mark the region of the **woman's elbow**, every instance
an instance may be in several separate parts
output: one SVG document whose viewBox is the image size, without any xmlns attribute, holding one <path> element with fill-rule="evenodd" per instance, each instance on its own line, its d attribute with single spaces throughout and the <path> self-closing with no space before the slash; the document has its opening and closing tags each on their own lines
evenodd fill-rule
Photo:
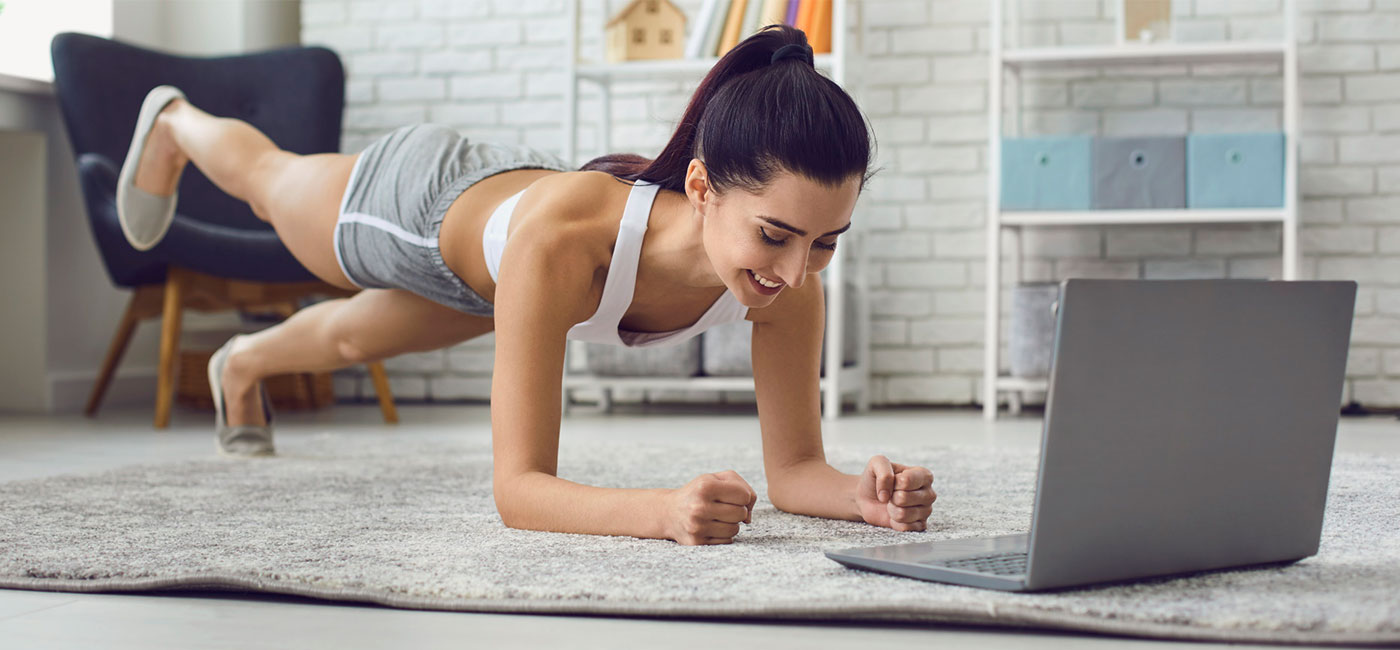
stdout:
<svg viewBox="0 0 1400 650">
<path fill-rule="evenodd" d="M 514 529 L 520 529 L 524 528 L 518 505 L 510 499 L 511 491 L 497 481 L 493 486 L 493 497 L 498 515 L 505 526 Z"/>
</svg>

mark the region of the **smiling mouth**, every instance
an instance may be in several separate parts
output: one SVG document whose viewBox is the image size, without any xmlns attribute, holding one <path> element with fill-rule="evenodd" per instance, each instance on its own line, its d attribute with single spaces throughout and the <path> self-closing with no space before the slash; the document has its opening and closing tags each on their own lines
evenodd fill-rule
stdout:
<svg viewBox="0 0 1400 650">
<path fill-rule="evenodd" d="M 752 270 L 746 270 L 747 275 L 753 288 L 762 295 L 773 295 L 777 293 L 782 289 L 784 285 L 780 283 L 776 286 L 766 286 Z M 773 282 L 765 277 L 764 281 Z"/>
</svg>

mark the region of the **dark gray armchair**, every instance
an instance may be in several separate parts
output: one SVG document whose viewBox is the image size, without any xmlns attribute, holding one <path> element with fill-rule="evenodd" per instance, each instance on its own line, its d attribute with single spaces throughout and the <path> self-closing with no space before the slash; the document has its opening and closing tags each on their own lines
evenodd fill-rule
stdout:
<svg viewBox="0 0 1400 650">
<path fill-rule="evenodd" d="M 207 58 L 170 55 L 91 35 L 68 33 L 56 35 L 51 44 L 57 100 L 73 147 L 92 233 L 113 284 L 134 291 L 89 399 L 86 412 L 93 416 L 137 324 L 146 318 L 163 317 L 155 424 L 159 429 L 169 425 L 182 310 L 272 309 L 289 313 L 298 300 L 313 295 L 347 295 L 351 293 L 319 281 L 292 256 L 269 225 L 257 219 L 246 204 L 222 192 L 191 164 L 180 179 L 177 212 L 166 238 L 148 252 L 137 251 L 126 242 L 116 218 L 115 195 L 118 172 L 126 154 L 142 100 L 151 88 L 165 83 L 179 87 L 193 104 L 214 115 L 242 119 L 260 130 L 285 150 L 305 154 L 339 151 L 344 99 L 344 72 L 336 53 L 321 47 L 297 47 L 245 55 Z M 369 365 L 386 421 L 397 421 L 382 364 Z"/>
</svg>

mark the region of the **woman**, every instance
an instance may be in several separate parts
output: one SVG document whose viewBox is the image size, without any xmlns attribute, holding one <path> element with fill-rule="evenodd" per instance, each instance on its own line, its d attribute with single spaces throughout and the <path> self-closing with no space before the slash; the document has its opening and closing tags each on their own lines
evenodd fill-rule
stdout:
<svg viewBox="0 0 1400 650">
<path fill-rule="evenodd" d="M 701 475 L 678 489 L 602 489 L 557 478 L 560 391 L 567 338 L 639 346 L 690 338 L 709 326 L 745 318 L 753 322 L 754 371 L 770 500 L 786 512 L 867 522 L 901 531 L 924 530 L 934 497 L 929 470 L 873 457 L 861 475 L 843 475 L 825 462 L 820 433 L 818 389 L 824 308 L 818 272 L 828 264 L 866 180 L 872 152 L 864 118 L 844 90 L 815 71 L 804 33 L 778 24 L 751 36 L 723 57 L 700 84 L 670 142 L 653 162 L 634 155 L 604 156 L 573 172 L 555 156 L 521 147 L 468 142 L 448 128 L 419 125 L 391 132 L 356 155 L 285 153 L 247 123 L 203 114 L 172 87 L 157 88 L 146 98 L 120 182 L 118 201 L 124 232 L 137 248 L 154 247 L 168 226 L 181 170 L 190 161 L 223 190 L 248 203 L 310 271 L 334 286 L 366 289 L 355 296 L 309 306 L 276 327 L 230 340 L 209 362 L 221 451 L 239 456 L 272 453 L 270 418 L 259 380 L 278 373 L 328 370 L 405 353 L 437 349 L 496 331 L 491 405 L 495 502 L 506 526 L 540 530 L 672 539 L 683 544 L 728 544 L 751 516 L 755 492 L 735 471 Z"/>
</svg>

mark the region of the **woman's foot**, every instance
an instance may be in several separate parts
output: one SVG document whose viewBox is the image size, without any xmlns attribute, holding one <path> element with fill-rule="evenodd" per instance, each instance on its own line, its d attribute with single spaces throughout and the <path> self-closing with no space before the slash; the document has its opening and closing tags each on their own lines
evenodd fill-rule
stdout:
<svg viewBox="0 0 1400 650">
<path fill-rule="evenodd" d="M 261 397 L 258 379 L 249 377 L 247 359 L 247 336 L 234 340 L 222 371 L 220 384 L 223 392 L 224 413 L 227 425 L 231 427 L 244 426 L 264 426 L 268 424 Z"/>
<path fill-rule="evenodd" d="M 135 187 L 155 196 L 168 197 L 175 194 L 182 171 L 189 160 L 180 150 L 174 137 L 170 117 L 177 106 L 185 103 L 183 99 L 178 98 L 173 100 L 159 113 L 151 130 L 137 165 L 134 180 Z"/>
<path fill-rule="evenodd" d="M 142 252 L 154 247 L 163 239 L 173 220 L 178 199 L 177 194 L 179 176 L 188 160 L 180 151 L 171 128 L 170 115 L 184 103 L 181 91 L 171 86 L 158 86 L 148 93 L 140 109 L 129 148 L 118 178 L 116 197 L 117 215 L 124 235 L 131 246 Z"/>
<path fill-rule="evenodd" d="M 247 352 L 244 336 L 236 336 L 213 354 L 208 367 L 208 376 L 215 403 L 216 441 L 221 453 L 234 456 L 266 456 L 274 454 L 270 412 L 266 405 L 266 392 L 255 378 L 250 379 L 245 356 Z M 240 352 L 236 363 L 230 363 L 235 349 Z"/>
</svg>

